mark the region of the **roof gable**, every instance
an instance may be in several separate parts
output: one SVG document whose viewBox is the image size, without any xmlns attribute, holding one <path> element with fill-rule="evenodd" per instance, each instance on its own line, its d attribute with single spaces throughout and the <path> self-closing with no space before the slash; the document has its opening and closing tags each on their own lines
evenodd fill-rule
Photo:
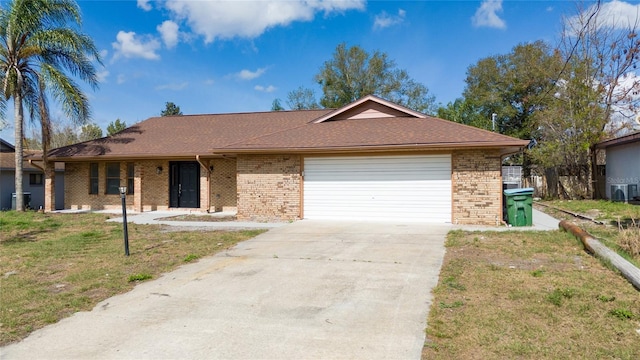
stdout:
<svg viewBox="0 0 640 360">
<path fill-rule="evenodd" d="M 380 98 L 373 95 L 369 95 L 361 99 L 329 113 L 313 121 L 313 123 L 321 123 L 327 121 L 372 119 L 379 118 L 406 117 L 425 118 L 426 115 Z"/>
<path fill-rule="evenodd" d="M 15 152 L 15 148 L 14 146 L 3 139 L 0 138 L 0 152 Z"/>
</svg>

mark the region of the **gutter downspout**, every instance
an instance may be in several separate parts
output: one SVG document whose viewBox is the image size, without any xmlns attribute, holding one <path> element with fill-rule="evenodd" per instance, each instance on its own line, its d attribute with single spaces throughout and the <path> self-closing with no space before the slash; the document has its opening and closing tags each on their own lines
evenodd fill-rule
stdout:
<svg viewBox="0 0 640 360">
<path fill-rule="evenodd" d="M 200 155 L 196 155 L 195 158 L 202 168 L 204 168 L 207 173 L 206 181 L 207 185 L 206 188 L 207 188 L 204 199 L 205 201 L 206 209 L 207 213 L 210 213 L 210 192 L 211 194 L 210 181 L 211 171 L 202 161 L 200 157 Z"/>
<path fill-rule="evenodd" d="M 45 172 L 45 168 L 42 167 L 34 162 L 34 160 L 30 159 L 28 161 L 30 165 L 31 165 L 39 169 L 44 173 Z"/>
</svg>

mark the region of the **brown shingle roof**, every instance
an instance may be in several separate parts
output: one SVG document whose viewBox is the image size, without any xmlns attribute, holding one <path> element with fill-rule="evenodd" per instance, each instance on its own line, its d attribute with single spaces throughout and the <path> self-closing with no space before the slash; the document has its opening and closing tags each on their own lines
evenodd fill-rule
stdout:
<svg viewBox="0 0 640 360">
<path fill-rule="evenodd" d="M 440 149 L 447 148 L 472 147 L 522 147 L 529 142 L 492 132 L 433 117 L 420 118 L 406 117 L 390 118 L 356 119 L 307 124 L 304 126 L 244 141 L 214 150 L 220 153 L 247 152 L 264 152 L 279 151 L 285 149 L 301 151 L 345 150 L 364 150 L 402 148 Z"/>
<path fill-rule="evenodd" d="M 36 159 L 41 159 L 42 155 L 42 151 L 24 150 L 23 153 L 23 171 L 32 171 L 41 172 L 41 169 L 31 164 L 28 160 L 31 159 L 36 160 L 36 164 L 40 166 L 42 162 Z M 0 152 L 0 169 L 5 170 L 15 170 L 15 152 Z M 64 163 L 56 163 L 55 166 L 56 171 L 64 171 Z"/>
<path fill-rule="evenodd" d="M 370 96 L 337 110 L 331 109 L 207 115 L 196 115 L 152 118 L 128 128 L 113 136 L 51 150 L 50 157 L 59 161 L 67 161 L 93 159 L 144 158 L 182 158 L 217 154 L 283 152 L 370 151 L 383 150 L 450 149 L 463 147 L 500 148 L 504 153 L 517 151 L 529 142 L 492 132 L 436 118 L 426 116 L 398 106 L 390 106 L 389 102 Z"/>
<path fill-rule="evenodd" d="M 289 111 L 204 115 L 193 115 L 151 118 L 128 128 L 112 136 L 55 149 L 50 152 L 50 157 L 58 159 L 115 158 L 152 158 L 185 157 L 210 154 L 212 148 L 219 148 L 257 137 L 301 126 L 331 110 L 307 110 L 305 111 Z"/>
</svg>

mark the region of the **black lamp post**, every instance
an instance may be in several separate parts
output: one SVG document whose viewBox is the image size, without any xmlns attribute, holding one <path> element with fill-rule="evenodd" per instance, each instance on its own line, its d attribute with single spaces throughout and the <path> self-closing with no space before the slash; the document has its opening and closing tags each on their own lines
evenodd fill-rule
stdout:
<svg viewBox="0 0 640 360">
<path fill-rule="evenodd" d="M 129 257 L 129 252 L 128 231 L 127 225 L 126 202 L 126 197 L 127 187 L 122 185 L 119 189 L 122 201 L 123 224 L 124 237 L 125 255 Z"/>
</svg>

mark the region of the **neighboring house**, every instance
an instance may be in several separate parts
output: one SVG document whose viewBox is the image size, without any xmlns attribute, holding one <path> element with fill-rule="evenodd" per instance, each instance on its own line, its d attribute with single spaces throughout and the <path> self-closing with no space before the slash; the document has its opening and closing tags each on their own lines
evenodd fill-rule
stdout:
<svg viewBox="0 0 640 360">
<path fill-rule="evenodd" d="M 45 197 L 44 174 L 38 162 L 30 163 L 28 157 L 37 157 L 41 158 L 41 152 L 26 150 L 24 151 L 23 172 L 23 191 L 30 199 L 28 206 L 33 209 L 39 209 L 45 205 L 44 199 Z M 15 192 L 15 147 L 4 140 L 0 139 L 0 210 L 10 210 L 15 204 L 11 201 Z M 56 208 L 60 209 L 64 208 L 64 163 L 56 164 L 56 178 L 55 182 L 56 192 Z"/>
<path fill-rule="evenodd" d="M 522 150 L 529 142 L 428 116 L 373 96 L 368 96 L 340 109 L 264 112 L 151 118 L 112 136 L 51 150 L 50 158 L 65 163 L 65 205 L 72 209 L 117 209 L 122 205 L 117 186 L 128 186 L 127 206 L 134 211 L 189 209 L 200 211 L 236 210 L 238 218 L 260 220 L 328 219 L 425 221 L 447 223 L 496 225 L 502 218 L 502 187 L 501 164 L 504 157 Z"/>
<path fill-rule="evenodd" d="M 638 200 L 640 185 L 640 130 L 623 136 L 601 142 L 597 146 L 598 149 L 605 149 L 606 153 L 606 186 L 605 190 L 607 199 L 618 201 Z"/>
</svg>

